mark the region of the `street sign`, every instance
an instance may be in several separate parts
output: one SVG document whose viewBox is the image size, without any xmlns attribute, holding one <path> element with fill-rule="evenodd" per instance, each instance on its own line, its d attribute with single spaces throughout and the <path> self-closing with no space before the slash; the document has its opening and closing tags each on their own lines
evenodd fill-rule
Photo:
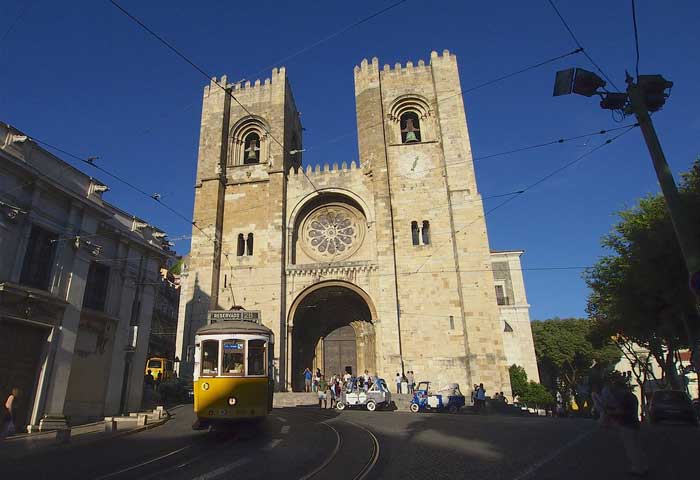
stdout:
<svg viewBox="0 0 700 480">
<path fill-rule="evenodd" d="M 207 318 L 210 323 L 216 323 L 222 321 L 247 321 L 259 324 L 261 323 L 260 314 L 260 310 L 215 310 L 213 311 L 208 311 Z"/>
</svg>

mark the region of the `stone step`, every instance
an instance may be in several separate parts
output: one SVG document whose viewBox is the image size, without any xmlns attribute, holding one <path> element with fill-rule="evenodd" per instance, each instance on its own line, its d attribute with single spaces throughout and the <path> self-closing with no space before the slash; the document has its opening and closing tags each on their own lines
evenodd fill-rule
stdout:
<svg viewBox="0 0 700 480">
<path fill-rule="evenodd" d="M 273 407 L 278 408 L 302 406 L 314 405 L 318 405 L 318 396 L 316 393 L 294 392 L 276 392 L 273 396 Z"/>
</svg>

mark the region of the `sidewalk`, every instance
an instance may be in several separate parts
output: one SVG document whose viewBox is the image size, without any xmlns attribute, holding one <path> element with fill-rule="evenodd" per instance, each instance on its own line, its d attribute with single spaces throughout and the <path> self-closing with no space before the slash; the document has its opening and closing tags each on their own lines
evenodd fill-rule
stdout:
<svg viewBox="0 0 700 480">
<path fill-rule="evenodd" d="M 152 411 L 132 413 L 128 416 L 118 417 L 107 417 L 102 421 L 77 426 L 64 430 L 59 430 L 21 434 L 11 436 L 0 442 L 0 462 L 22 458 L 47 449 L 65 448 L 118 437 L 136 433 L 162 425 L 169 420 L 170 416 L 168 411 L 160 407 Z M 184 405 L 178 405 L 168 410 L 174 410 Z"/>
</svg>

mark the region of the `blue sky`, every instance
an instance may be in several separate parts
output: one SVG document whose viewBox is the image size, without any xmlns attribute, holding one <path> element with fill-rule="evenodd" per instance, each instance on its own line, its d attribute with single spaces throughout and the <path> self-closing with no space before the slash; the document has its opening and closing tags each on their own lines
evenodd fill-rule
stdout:
<svg viewBox="0 0 700 480">
<path fill-rule="evenodd" d="M 120 13 L 107 1 L 4 0 L 0 23 L 0 119 L 36 137 L 82 156 L 99 155 L 102 166 L 134 182 L 149 192 L 160 192 L 164 201 L 189 216 L 192 209 L 201 97 L 205 79 Z M 352 68 L 364 58 L 379 57 L 381 64 L 429 59 L 430 51 L 448 49 L 458 55 L 463 89 L 567 52 L 577 47 L 545 0 L 489 2 L 409 1 L 296 57 L 285 63 L 305 129 L 305 163 L 316 164 L 357 160 L 355 112 Z M 592 265 L 601 254 L 600 239 L 613 226 L 616 211 L 632 205 L 639 197 L 659 189 L 638 128 L 496 211 L 487 218 L 491 245 L 495 249 L 525 249 L 524 268 Z M 258 71 L 388 5 L 395 0 L 208 2 L 121 0 L 123 5 L 213 75 L 253 79 Z M 474 156 L 480 156 L 619 126 L 593 97 L 551 97 L 554 71 L 572 66 L 593 69 L 584 56 L 579 54 L 464 95 Z M 697 87 L 700 68 L 697 27 L 700 17 L 700 3 L 690 0 L 662 2 L 639 0 L 637 6 L 641 56 L 640 73 L 661 73 L 676 83 L 666 107 L 653 118 L 673 172 L 686 171 L 700 150 L 700 94 Z M 634 69 L 634 45 L 629 1 L 560 1 L 556 3 L 585 48 L 619 87 L 624 85 L 624 71 Z M 484 197 L 519 190 L 605 140 L 597 136 L 475 163 L 480 190 Z M 584 315 L 587 291 L 578 270 L 544 271 L 524 271 L 532 318 Z M 188 224 L 168 211 L 101 173 L 80 168 L 111 185 L 109 201 L 167 230 L 172 238 L 190 233 Z M 189 248 L 189 240 L 177 241 L 176 250 L 185 253 Z M 486 200 L 487 210 L 503 199 Z"/>
</svg>

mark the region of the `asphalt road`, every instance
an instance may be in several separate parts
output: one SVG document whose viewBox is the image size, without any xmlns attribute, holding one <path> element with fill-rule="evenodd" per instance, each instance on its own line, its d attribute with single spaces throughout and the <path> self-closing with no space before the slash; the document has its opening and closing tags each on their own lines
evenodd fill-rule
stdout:
<svg viewBox="0 0 700 480">
<path fill-rule="evenodd" d="M 453 479 L 458 478 L 519 480 L 532 479 L 626 479 L 626 464 L 621 444 L 615 431 L 599 429 L 593 421 L 583 420 L 484 415 L 349 411 L 340 412 L 310 408 L 275 409 L 270 417 L 257 427 L 246 426 L 229 433 L 214 433 L 191 430 L 193 416 L 190 405 L 172 411 L 173 418 L 162 426 L 135 434 L 72 447 L 43 451 L 0 466 L 3 478 L 128 479 L 165 478 L 169 480 L 252 479 L 273 478 L 296 479 Z M 700 459 L 700 429 L 679 425 L 664 425 L 642 428 L 643 444 L 652 468 L 649 478 L 669 479 L 696 478 L 694 462 Z"/>
</svg>

